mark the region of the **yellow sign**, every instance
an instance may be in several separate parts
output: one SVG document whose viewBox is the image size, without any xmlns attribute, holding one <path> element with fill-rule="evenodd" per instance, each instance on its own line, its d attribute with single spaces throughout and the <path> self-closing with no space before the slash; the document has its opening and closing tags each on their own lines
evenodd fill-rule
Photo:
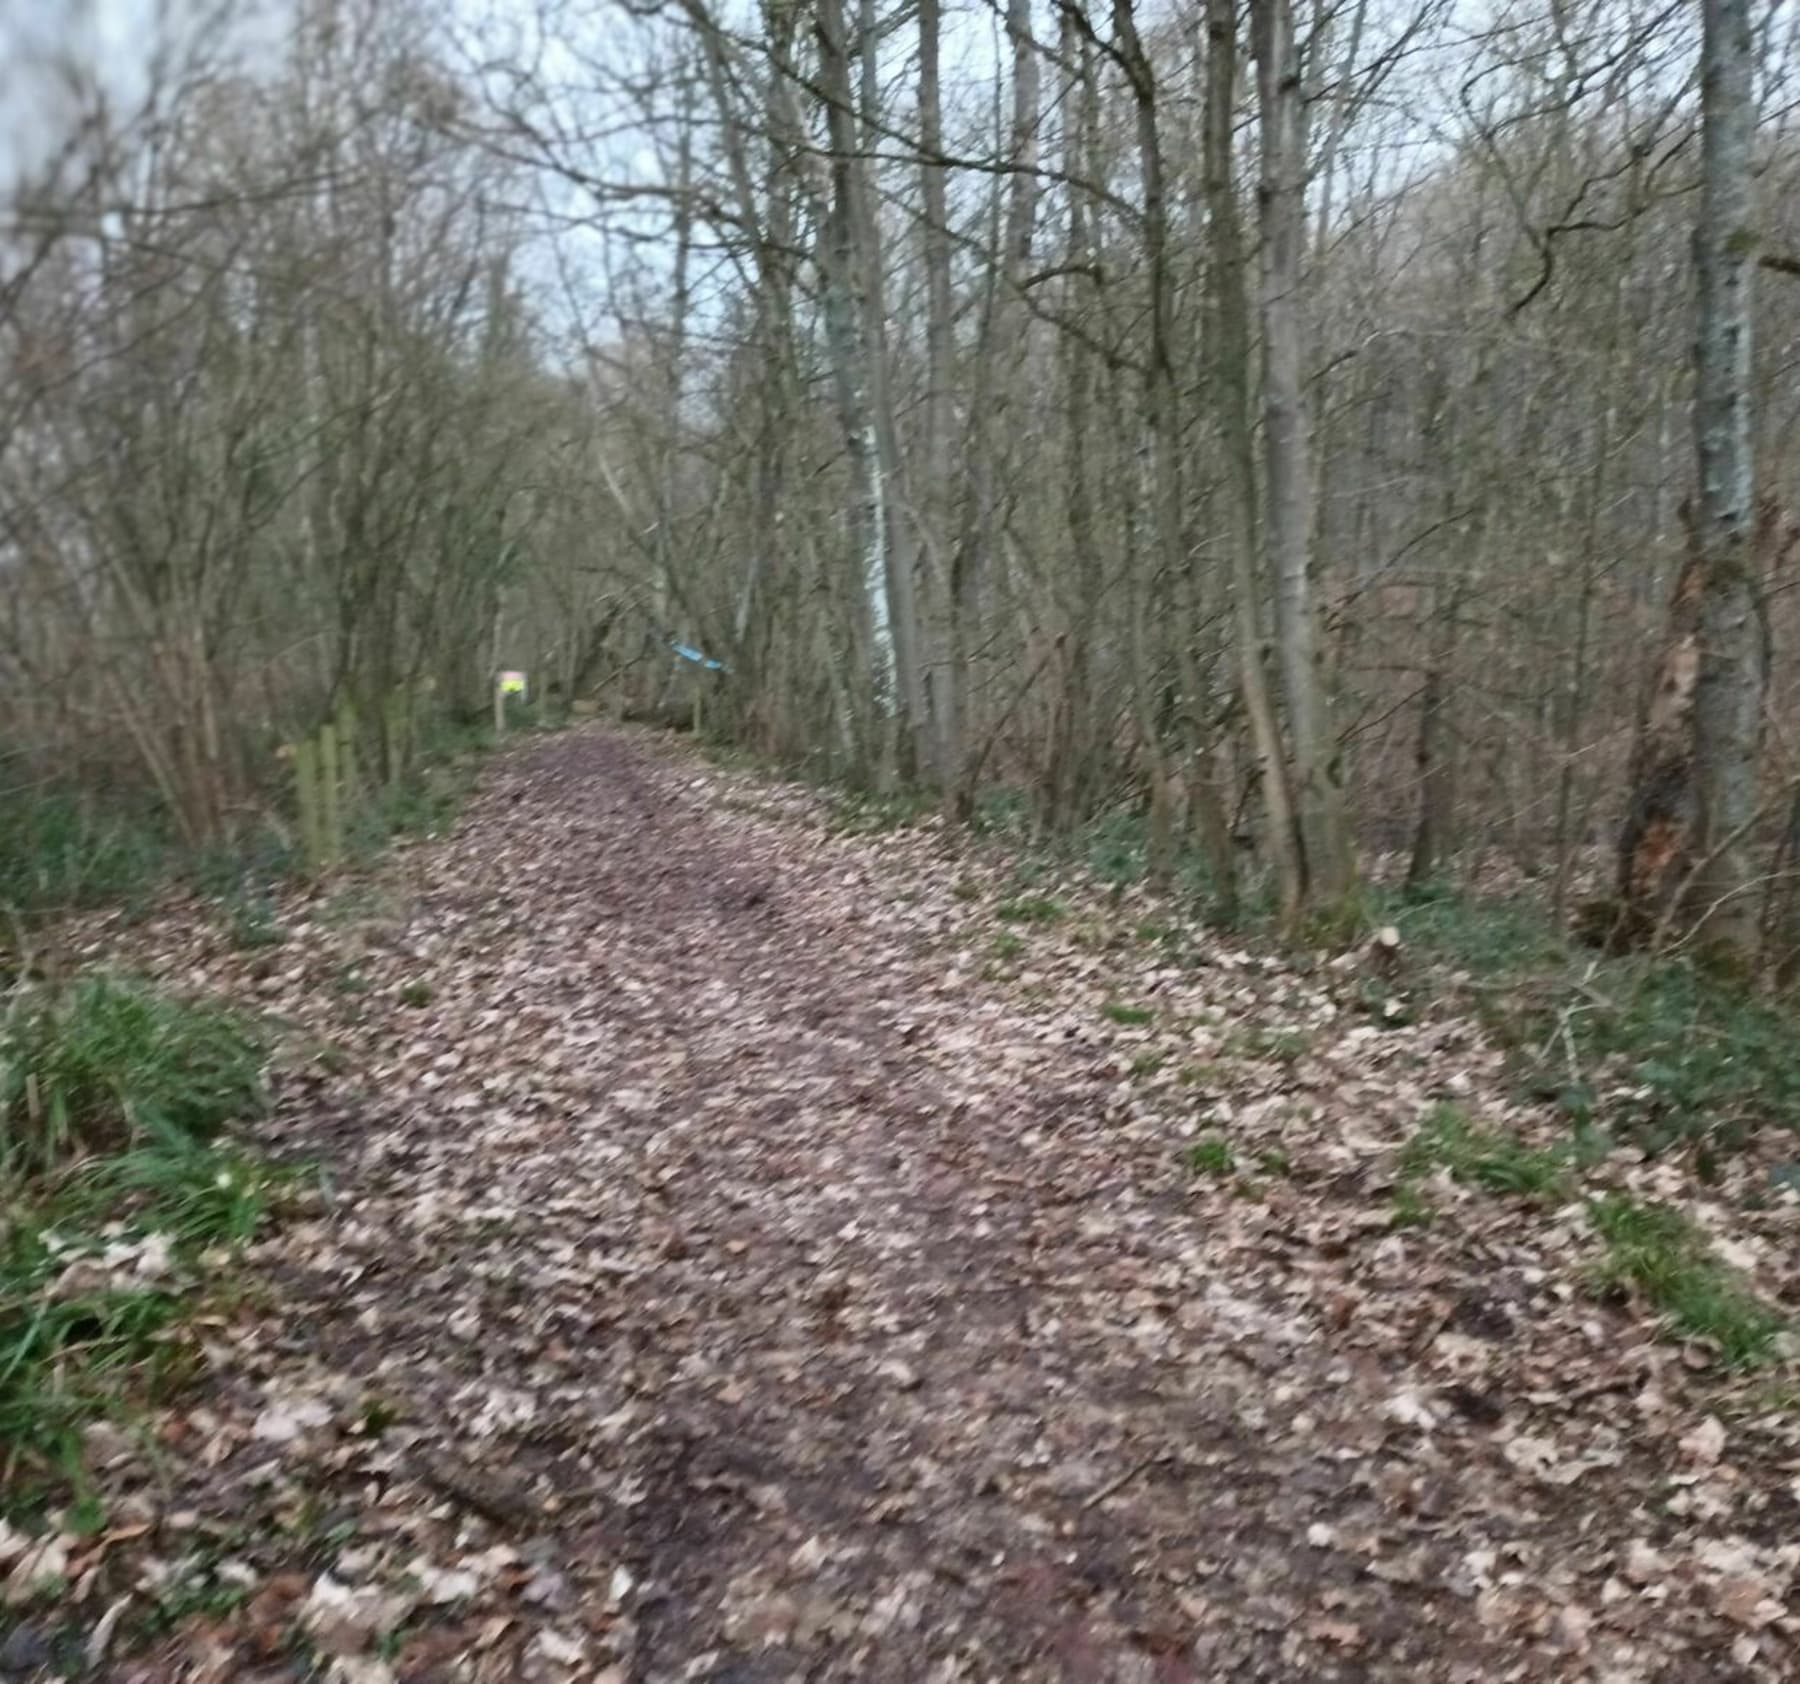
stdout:
<svg viewBox="0 0 1800 1684">
<path fill-rule="evenodd" d="M 518 671 L 504 671 L 499 674 L 499 688 L 504 695 L 524 695 L 526 691 L 526 674 Z"/>
</svg>

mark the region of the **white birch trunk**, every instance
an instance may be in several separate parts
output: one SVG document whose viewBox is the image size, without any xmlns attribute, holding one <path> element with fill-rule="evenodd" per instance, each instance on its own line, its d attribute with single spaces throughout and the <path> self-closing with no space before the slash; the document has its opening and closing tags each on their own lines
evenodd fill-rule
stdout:
<svg viewBox="0 0 1800 1684">
<path fill-rule="evenodd" d="M 1702 184 L 1697 231 L 1696 428 L 1699 480 L 1696 531 L 1705 572 L 1695 716 L 1701 854 L 1693 899 L 1707 940 L 1744 958 L 1753 953 L 1757 932 L 1746 835 L 1756 809 L 1760 714 L 1764 675 L 1753 562 L 1754 480 L 1751 397 L 1752 305 L 1758 246 L 1752 169 L 1756 119 L 1753 33 L 1749 0 L 1704 0 L 1702 62 Z"/>
</svg>

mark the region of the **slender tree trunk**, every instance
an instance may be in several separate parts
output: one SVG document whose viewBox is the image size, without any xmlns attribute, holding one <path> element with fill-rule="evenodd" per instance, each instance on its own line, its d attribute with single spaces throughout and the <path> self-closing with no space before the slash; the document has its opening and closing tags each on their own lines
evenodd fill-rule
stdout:
<svg viewBox="0 0 1800 1684">
<path fill-rule="evenodd" d="M 1263 397 L 1266 468 L 1265 540 L 1276 584 L 1281 665 L 1292 738 L 1307 897 L 1328 907 L 1343 902 L 1353 886 L 1354 874 L 1335 739 L 1323 671 L 1311 566 L 1314 488 L 1304 377 L 1304 330 L 1301 305 L 1305 215 L 1306 112 L 1291 0 L 1253 0 L 1252 12 L 1260 98 L 1261 170 L 1260 188 Z"/>
<path fill-rule="evenodd" d="M 1753 289 L 1758 245 L 1752 168 L 1756 118 L 1753 35 L 1749 0 L 1703 0 L 1702 93 L 1702 184 L 1697 233 L 1696 436 L 1699 471 L 1696 532 L 1705 572 L 1695 713 L 1701 851 L 1692 900 L 1707 942 L 1745 961 L 1754 956 L 1757 931 L 1746 834 L 1755 812 L 1763 670 L 1753 562 L 1754 482 L 1751 395 Z"/>
<path fill-rule="evenodd" d="M 1031 0 L 1007 0 L 1006 29 L 1013 56 L 1004 209 L 997 195 L 994 202 L 997 254 L 991 271 L 969 407 L 967 485 L 952 569 L 953 618 L 961 649 L 964 762 L 955 794 L 956 806 L 966 813 L 975 796 L 970 780 L 976 766 L 977 686 L 967 650 L 986 641 L 993 582 L 1004 576 L 1005 504 L 1015 410 L 1030 334 L 1023 289 L 1029 273 L 1038 194 L 1039 66 L 1031 25 Z"/>
<path fill-rule="evenodd" d="M 1259 771 L 1269 859 L 1274 869 L 1283 922 L 1291 927 L 1299 915 L 1303 894 L 1302 866 L 1286 758 L 1266 668 L 1260 582 L 1257 577 L 1256 483 L 1250 399 L 1250 339 L 1242 239 L 1232 159 L 1238 54 L 1235 0 L 1206 0 L 1207 60 L 1204 124 L 1204 173 L 1208 212 L 1210 389 L 1216 429 L 1225 468 L 1223 489 L 1239 684 Z"/>
<path fill-rule="evenodd" d="M 1191 799 L 1199 804 L 1199 827 L 1221 909 L 1229 910 L 1235 903 L 1235 859 L 1217 783 L 1215 758 L 1208 728 L 1200 713 L 1207 703 L 1192 646 L 1195 631 L 1190 569 L 1182 529 L 1182 475 L 1174 364 L 1167 197 L 1157 110 L 1154 71 L 1137 32 L 1132 0 L 1114 0 L 1113 16 L 1117 50 L 1131 87 L 1137 115 L 1137 137 L 1143 201 L 1143 234 L 1150 307 L 1149 367 L 1145 387 L 1146 424 L 1150 442 L 1150 482 L 1157 570 L 1185 610 L 1175 634 L 1184 694 L 1182 711 L 1192 760 Z M 1148 610 L 1148 580 L 1140 598 L 1140 616 Z"/>
<path fill-rule="evenodd" d="M 1057 346 L 1064 429 L 1062 497 L 1070 544 L 1071 576 L 1065 581 L 1063 627 L 1068 642 L 1058 728 L 1046 769 L 1045 822 L 1051 830 L 1074 821 L 1084 803 L 1083 772 L 1091 729 L 1092 700 L 1089 693 L 1092 635 L 1103 587 L 1096 540 L 1090 455 L 1094 373 L 1094 355 L 1076 332 L 1064 332 Z M 1090 44 L 1070 10 L 1062 12 L 1060 28 L 1062 77 L 1057 104 L 1061 114 L 1061 166 L 1068 179 L 1062 308 L 1065 321 L 1075 322 L 1095 291 L 1090 204 L 1080 184 L 1097 143 L 1098 117 Z"/>
<path fill-rule="evenodd" d="M 858 19 L 860 67 L 858 157 L 850 176 L 854 260 L 859 271 L 870 412 L 884 532 L 886 587 L 892 625 L 905 776 L 939 776 L 924 678 L 918 547 L 905 493 L 905 473 L 889 379 L 884 254 L 876 186 L 868 156 L 878 144 L 879 84 L 877 61 L 878 32 L 874 0 L 859 0 Z M 839 0 L 823 0 L 821 12 L 839 7 Z"/>
<path fill-rule="evenodd" d="M 869 289 L 879 266 L 879 252 L 872 249 L 874 222 L 862 160 L 842 0 L 820 0 L 815 24 L 820 54 L 819 87 L 827 106 L 831 191 L 821 242 L 826 325 L 854 485 L 853 523 L 875 653 L 874 681 L 880 708 L 898 719 L 902 738 L 922 721 L 912 583 L 907 558 L 894 554 L 892 490 L 887 473 L 894 447 L 890 417 L 882 414 L 886 391 L 879 367 L 880 344 L 870 333 L 875 314 Z"/>
<path fill-rule="evenodd" d="M 919 0 L 919 104 L 922 224 L 921 241 L 926 283 L 926 389 L 924 431 L 925 483 L 917 497 L 926 528 L 927 557 L 920 578 L 931 580 L 932 609 L 925 616 L 935 646 L 927 680 L 936 736 L 935 753 L 946 783 L 955 786 L 962 759 L 962 701 L 965 688 L 964 647 L 947 575 L 952 516 L 953 454 L 953 303 L 946 175 L 942 141 L 940 60 L 941 0 Z"/>
<path fill-rule="evenodd" d="M 1437 875 L 1443 858 L 1454 846 L 1456 765 L 1452 742 L 1452 663 L 1455 653 L 1461 590 L 1446 568 L 1432 587 L 1426 664 L 1422 687 L 1416 757 L 1420 791 L 1420 807 L 1406 879 L 1409 890 L 1428 888 Z"/>
</svg>

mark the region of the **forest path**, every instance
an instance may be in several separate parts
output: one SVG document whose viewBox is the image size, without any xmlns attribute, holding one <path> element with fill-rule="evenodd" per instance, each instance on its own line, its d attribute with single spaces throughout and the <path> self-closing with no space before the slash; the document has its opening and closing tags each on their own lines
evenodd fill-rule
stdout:
<svg viewBox="0 0 1800 1684">
<path fill-rule="evenodd" d="M 1532 1381 L 1553 1398 L 1584 1310 L 1523 1351 L 1531 1267 L 1497 1243 L 1457 1277 L 1409 1250 L 1341 1169 L 1382 1115 L 1417 1117 L 1419 1058 L 1472 1045 L 1466 1030 L 1433 1031 L 1394 1069 L 1326 1072 L 1352 1141 L 1256 1191 L 1191 1175 L 1167 1107 L 1138 1105 L 1122 1075 L 1132 1042 L 1085 998 L 1119 980 L 1078 957 L 1046 999 L 993 982 L 941 840 L 828 836 L 813 797 L 704 767 L 681 750 L 589 726 L 503 756 L 451 839 L 410 851 L 395 916 L 373 920 L 353 965 L 301 933 L 259 986 L 354 1052 L 351 1074 L 289 1081 L 275 1132 L 284 1147 L 328 1166 L 330 1197 L 258 1248 L 270 1311 L 221 1335 L 174 1503 L 228 1544 L 255 1594 L 207 1630 L 225 1669 L 120 1675 L 300 1678 L 282 1647 L 297 1628 L 341 1680 L 830 1681 L 1775 1677 L 1787 1649 L 1767 1618 L 1730 1626 L 1637 1601 L 1600 1633 L 1601 1587 L 1645 1522 L 1639 1494 L 1666 1469 L 1615 1434 L 1606 1456 L 1521 1431 Z M 1297 986 L 1247 955 L 1218 954 L 1199 977 L 1229 1027 Z M 1241 1119 L 1294 1102 L 1294 1054 L 1246 1054 Z M 1631 1392 L 1575 1409 L 1631 1415 Z"/>
</svg>

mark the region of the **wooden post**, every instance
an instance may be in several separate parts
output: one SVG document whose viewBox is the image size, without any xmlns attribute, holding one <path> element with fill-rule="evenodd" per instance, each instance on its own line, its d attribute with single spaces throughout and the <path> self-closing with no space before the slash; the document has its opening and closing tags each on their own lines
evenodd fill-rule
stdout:
<svg viewBox="0 0 1800 1684">
<path fill-rule="evenodd" d="M 301 829 L 303 858 L 307 871 L 317 871 L 323 863 L 324 847 L 322 834 L 318 758 L 315 740 L 310 735 L 295 744 L 293 751 L 294 772 Z"/>
<path fill-rule="evenodd" d="M 406 720 L 408 707 L 406 690 L 398 686 L 385 697 L 383 709 L 383 726 L 384 736 L 381 768 L 383 780 L 389 784 L 396 782 L 406 765 Z"/>
<path fill-rule="evenodd" d="M 504 736 L 506 720 L 506 694 L 500 674 L 497 670 L 494 676 L 494 733 L 497 741 Z"/>
<path fill-rule="evenodd" d="M 356 716 L 354 706 L 350 701 L 346 700 L 340 704 L 334 723 L 338 744 L 341 785 L 347 797 L 354 799 L 359 789 Z"/>
<path fill-rule="evenodd" d="M 317 733 L 319 776 L 323 830 L 323 864 L 329 867 L 340 863 L 343 851 L 343 819 L 339 773 L 338 739 L 334 726 L 328 721 Z"/>
</svg>

